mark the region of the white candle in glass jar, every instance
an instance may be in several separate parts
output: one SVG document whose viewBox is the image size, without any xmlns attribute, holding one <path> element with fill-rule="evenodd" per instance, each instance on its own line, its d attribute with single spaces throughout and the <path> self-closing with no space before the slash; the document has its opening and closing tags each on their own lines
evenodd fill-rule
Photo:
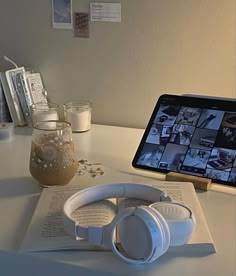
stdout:
<svg viewBox="0 0 236 276">
<path fill-rule="evenodd" d="M 72 108 L 71 109 L 67 109 L 66 112 L 65 116 L 67 121 L 71 123 L 71 125 L 72 131 L 77 132 L 82 132 L 87 131 L 90 129 L 91 125 L 91 110 L 76 110 Z"/>
<path fill-rule="evenodd" d="M 39 122 L 40 121 L 57 120 L 59 119 L 58 114 L 56 110 L 34 110 L 32 115 L 33 119 L 33 123 Z"/>
</svg>

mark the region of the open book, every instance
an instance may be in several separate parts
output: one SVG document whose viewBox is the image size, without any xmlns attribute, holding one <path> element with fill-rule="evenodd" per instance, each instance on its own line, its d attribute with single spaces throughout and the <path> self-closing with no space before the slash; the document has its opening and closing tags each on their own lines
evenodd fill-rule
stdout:
<svg viewBox="0 0 236 276">
<path fill-rule="evenodd" d="M 93 182 L 80 184 L 84 181 L 79 180 L 80 186 L 69 185 L 65 187 L 45 188 L 42 192 L 31 221 L 21 246 L 20 252 L 39 251 L 47 251 L 69 249 L 92 250 L 103 250 L 90 244 L 86 240 L 74 240 L 68 236 L 64 228 L 62 220 L 62 210 L 65 200 L 76 192 L 95 184 Z M 192 183 L 171 182 L 154 180 L 149 178 L 139 177 L 134 182 L 150 185 L 156 187 L 166 192 L 171 197 L 172 201 L 186 205 L 193 211 L 196 219 L 196 226 L 191 239 L 188 244 L 175 248 L 174 246 L 168 250 L 192 250 L 208 254 L 213 253 L 216 251 L 202 210 L 194 188 Z M 91 225 L 96 226 L 106 224 L 110 222 L 119 210 L 128 206 L 149 205 L 150 202 L 137 199 L 118 199 L 114 198 L 112 199 L 100 201 L 83 207 L 73 213 L 72 216 L 80 221 L 80 225 Z M 127 181 L 119 181 L 119 183 L 124 182 L 130 182 L 128 175 L 124 177 Z M 100 183 L 104 184 L 110 182 L 102 182 L 102 178 L 100 178 Z"/>
</svg>

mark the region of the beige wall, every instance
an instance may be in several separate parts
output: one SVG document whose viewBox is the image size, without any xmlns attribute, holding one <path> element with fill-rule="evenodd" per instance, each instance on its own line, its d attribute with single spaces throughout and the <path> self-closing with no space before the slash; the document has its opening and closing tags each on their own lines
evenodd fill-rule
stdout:
<svg viewBox="0 0 236 276">
<path fill-rule="evenodd" d="M 93 103 L 93 122 L 107 124 L 140 127 L 145 127 L 159 94 L 166 93 L 180 94 L 185 93 L 191 93 L 231 97 L 236 98 L 235 81 L 235 0 L 122 0 L 122 23 L 112 23 L 90 22 L 90 39 L 74 38 L 71 30 L 60 30 L 51 28 L 51 0 L 46 0 L 0 0 L 0 70 L 8 69 L 9 65 L 2 59 L 3 55 L 7 55 L 21 65 L 32 67 L 41 72 L 47 90 L 51 100 L 61 104 L 67 100 L 80 99 L 90 99 Z M 88 0 L 73 0 L 73 11 L 88 11 Z"/>
</svg>

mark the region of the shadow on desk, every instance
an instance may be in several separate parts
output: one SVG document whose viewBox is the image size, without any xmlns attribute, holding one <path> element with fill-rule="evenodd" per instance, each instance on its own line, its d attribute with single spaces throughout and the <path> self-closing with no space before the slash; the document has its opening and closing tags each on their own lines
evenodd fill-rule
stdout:
<svg viewBox="0 0 236 276">
<path fill-rule="evenodd" d="M 0 196 L 0 198 L 12 197 L 32 194 L 39 193 L 42 191 L 42 187 L 31 177 L 30 176 L 28 177 L 6 178 L 1 179 L 0 186 L 1 191 Z"/>
<path fill-rule="evenodd" d="M 6 241 L 1 241 L 1 249 L 6 247 L 14 252 L 18 249 L 21 243 L 31 219 L 39 198 L 40 193 L 42 189 L 31 177 L 20 177 L 14 178 L 9 176 L 8 178 L 2 178 L 0 182 L 0 217 L 3 218 L 4 226 L 3 224 L 1 228 L 2 233 L 6 233 L 8 237 Z M 0 275 L 5 275 L 3 274 L 0 273 Z"/>
<path fill-rule="evenodd" d="M 0 251 L 0 275 L 32 275 L 36 276 L 49 275 L 58 275 L 56 276 L 68 275 L 72 276 L 73 275 L 93 275 L 95 272 L 90 269 L 76 266 L 72 266 L 68 264 L 51 261 L 44 258 L 37 257 L 26 255 L 21 255 L 13 253 L 5 252 Z M 110 273 L 106 273 L 96 273 L 96 275 L 111 275 Z"/>
<path fill-rule="evenodd" d="M 32 134 L 32 128 L 28 126 L 18 126 L 14 128 L 14 135 L 23 136 L 31 136 Z"/>
<path fill-rule="evenodd" d="M 173 265 L 177 263 L 182 259 L 188 257 L 193 260 L 194 259 L 198 260 L 206 257 L 202 255 L 194 255 L 187 252 L 183 254 L 168 252 L 152 263 L 140 265 L 129 264 L 124 262 L 120 260 L 111 252 L 85 251 L 81 251 L 69 250 L 67 251 L 45 252 L 39 252 L 31 253 L 30 256 L 37 256 L 41 258 L 45 258 L 47 261 L 49 260 L 61 263 L 65 263 L 78 268 L 78 272 L 80 272 L 80 268 L 88 268 L 94 272 L 90 275 L 108 275 L 107 273 L 109 270 L 109 275 L 130 275 L 130 273 L 135 273 L 136 276 L 141 275 L 157 275 L 159 271 L 168 270 L 169 265 Z M 85 275 L 80 273 L 79 273 L 79 275 Z"/>
</svg>

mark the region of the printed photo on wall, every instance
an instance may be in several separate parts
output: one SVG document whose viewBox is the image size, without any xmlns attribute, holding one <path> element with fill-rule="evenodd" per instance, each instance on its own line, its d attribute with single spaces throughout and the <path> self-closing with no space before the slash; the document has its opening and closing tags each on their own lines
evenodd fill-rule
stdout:
<svg viewBox="0 0 236 276">
<path fill-rule="evenodd" d="M 52 0 L 52 20 L 53 28 L 67 29 L 71 29 L 73 28 L 72 17 L 72 0 Z"/>
</svg>

